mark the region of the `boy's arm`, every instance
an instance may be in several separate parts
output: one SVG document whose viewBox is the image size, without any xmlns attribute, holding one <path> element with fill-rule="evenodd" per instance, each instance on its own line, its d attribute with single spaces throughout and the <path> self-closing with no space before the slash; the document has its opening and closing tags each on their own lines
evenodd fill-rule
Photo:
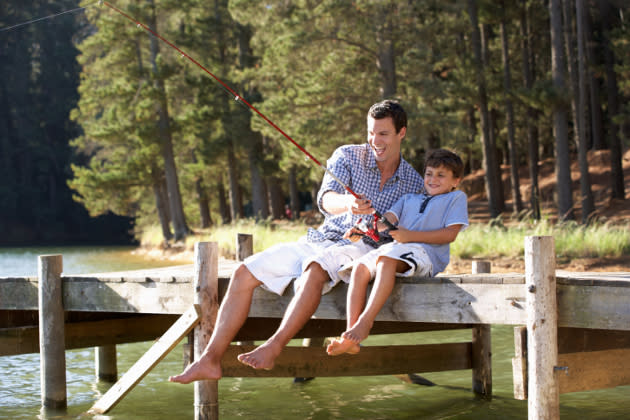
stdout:
<svg viewBox="0 0 630 420">
<path fill-rule="evenodd" d="M 464 225 L 462 224 L 454 224 L 446 227 L 430 231 L 414 231 L 405 229 L 400 227 L 396 230 L 389 231 L 389 234 L 397 241 L 401 243 L 415 242 L 431 244 L 445 244 L 453 242 Z"/>
</svg>

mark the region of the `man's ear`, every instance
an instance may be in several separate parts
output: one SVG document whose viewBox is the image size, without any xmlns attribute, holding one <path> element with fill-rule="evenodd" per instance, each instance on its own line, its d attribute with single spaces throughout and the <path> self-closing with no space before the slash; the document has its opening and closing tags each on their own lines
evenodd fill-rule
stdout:
<svg viewBox="0 0 630 420">
<path fill-rule="evenodd" d="M 402 127 L 400 131 L 398 133 L 401 139 L 402 140 L 406 135 L 406 127 Z"/>
</svg>

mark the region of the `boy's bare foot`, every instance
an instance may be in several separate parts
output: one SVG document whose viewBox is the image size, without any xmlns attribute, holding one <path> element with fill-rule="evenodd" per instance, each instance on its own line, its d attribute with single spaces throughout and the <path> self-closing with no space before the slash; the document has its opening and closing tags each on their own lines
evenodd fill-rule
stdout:
<svg viewBox="0 0 630 420">
<path fill-rule="evenodd" d="M 328 345 L 326 350 L 328 355 L 334 356 L 339 355 L 345 353 L 351 354 L 355 354 L 359 353 L 360 349 L 359 344 L 344 338 L 339 339 L 341 340 L 335 339 Z"/>
<path fill-rule="evenodd" d="M 237 356 L 238 360 L 242 363 L 250 366 L 256 369 L 260 369 L 269 370 L 273 368 L 275 363 L 275 360 L 280 353 L 274 346 L 268 342 L 266 342 L 252 351 L 247 353 L 244 353 Z"/>
<path fill-rule="evenodd" d="M 372 327 L 372 322 L 367 322 L 359 319 L 354 325 L 343 333 L 342 334 L 342 339 L 348 340 L 357 344 L 357 345 L 367 338 Z"/>
<path fill-rule="evenodd" d="M 187 366 L 185 370 L 181 374 L 169 377 L 169 381 L 183 384 L 187 384 L 195 381 L 212 379 L 217 380 L 221 378 L 222 373 L 220 361 L 216 363 L 211 361 L 209 357 L 202 357 L 202 358 Z"/>
</svg>

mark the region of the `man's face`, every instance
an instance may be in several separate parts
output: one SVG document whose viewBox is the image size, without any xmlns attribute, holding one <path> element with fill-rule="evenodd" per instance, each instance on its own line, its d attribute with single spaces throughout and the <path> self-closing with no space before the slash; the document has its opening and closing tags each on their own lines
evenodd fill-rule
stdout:
<svg viewBox="0 0 630 420">
<path fill-rule="evenodd" d="M 376 161 L 384 163 L 394 160 L 398 160 L 400 154 L 401 142 L 404 137 L 407 129 L 404 126 L 397 134 L 392 117 L 387 117 L 382 119 L 378 119 L 368 116 L 367 121 L 367 139 Z"/>
<path fill-rule="evenodd" d="M 455 189 L 459 183 L 461 179 L 454 176 L 453 171 L 445 166 L 442 165 L 436 168 L 428 166 L 425 170 L 424 181 L 425 190 L 431 195 L 435 195 L 447 193 Z"/>
</svg>

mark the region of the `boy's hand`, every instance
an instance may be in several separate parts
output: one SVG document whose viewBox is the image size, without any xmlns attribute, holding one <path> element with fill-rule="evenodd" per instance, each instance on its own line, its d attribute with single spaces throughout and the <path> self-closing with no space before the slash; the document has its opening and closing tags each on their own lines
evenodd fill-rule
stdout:
<svg viewBox="0 0 630 420">
<path fill-rule="evenodd" d="M 406 229 L 399 226 L 396 230 L 393 230 L 389 231 L 389 235 L 395 240 L 400 243 L 403 243 L 412 242 L 411 237 L 411 235 L 412 231 Z"/>
</svg>

